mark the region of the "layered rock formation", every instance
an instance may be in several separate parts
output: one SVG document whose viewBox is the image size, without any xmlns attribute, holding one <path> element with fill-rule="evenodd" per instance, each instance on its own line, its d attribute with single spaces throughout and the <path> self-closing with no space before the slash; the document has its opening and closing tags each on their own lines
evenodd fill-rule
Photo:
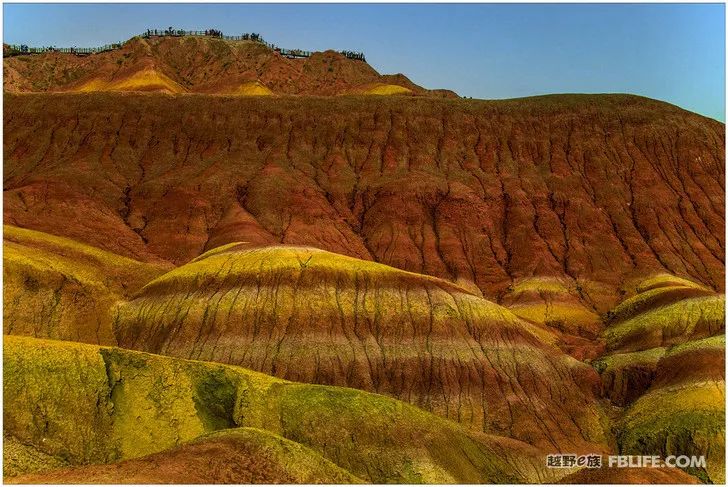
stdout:
<svg viewBox="0 0 728 487">
<path fill-rule="evenodd" d="M 113 307 L 117 301 L 128 298 L 150 280 L 164 272 L 170 266 L 143 263 L 94 248 L 68 239 L 6 225 L 3 229 L 3 333 L 110 345 L 117 343 L 112 329 Z"/>
<path fill-rule="evenodd" d="M 291 59 L 256 41 L 232 41 L 209 37 L 136 37 L 124 43 L 120 49 L 81 57 L 67 53 L 54 52 L 5 58 L 4 63 L 4 90 L 14 92 L 44 92 L 145 91 L 168 93 L 189 93 L 234 94 L 252 96 L 271 94 L 286 95 L 311 95 L 326 96 L 344 94 L 358 94 L 407 95 L 456 98 L 456 94 L 448 90 L 427 90 L 415 84 L 403 75 L 381 75 L 365 61 L 350 59 L 335 51 L 317 52 L 306 58 Z M 254 90 L 239 88 L 252 85 L 260 87 Z"/>
<path fill-rule="evenodd" d="M 602 376 L 603 392 L 615 406 L 622 408 L 613 419 L 619 453 L 634 455 L 689 455 L 705 458 L 705 465 L 684 468 L 705 482 L 721 483 L 725 481 L 725 343 L 725 296 L 715 294 L 695 283 L 667 275 L 656 275 L 636 285 L 637 294 L 625 300 L 607 314 L 609 325 L 604 332 L 608 353 L 593 364 Z"/>
<path fill-rule="evenodd" d="M 147 284 L 132 301 L 121 305 L 115 318 L 115 333 L 121 347 L 186 358 L 240 365 L 290 380 L 353 387 L 392 396 L 483 431 L 508 436 L 542 447 L 560 450 L 599 451 L 607 447 L 596 402 L 597 378 L 592 369 L 563 354 L 555 345 L 555 334 L 521 320 L 506 309 L 470 293 L 453 283 L 311 248 L 272 247 L 250 250 L 241 244 L 231 244 L 209 252 Z"/>
<path fill-rule="evenodd" d="M 307 245 L 472 285 L 491 297 L 502 295 L 515 280 L 534 277 L 565 278 L 587 310 L 602 313 L 618 302 L 620 287 L 629 279 L 667 271 L 720 291 L 723 287 L 724 223 L 723 125 L 660 102 L 629 96 L 554 96 L 509 101 L 357 99 L 245 99 L 216 97 L 88 94 L 84 95 L 8 95 L 5 106 L 5 223 L 56 233 L 140 260 L 164 259 L 179 265 L 216 246 L 235 241 Z"/>
<path fill-rule="evenodd" d="M 661 102 L 629 95 L 559 95 L 500 101 L 445 99 L 453 93 L 420 88 L 402 75 L 380 75 L 365 63 L 327 51 L 303 60 L 286 59 L 260 44 L 196 38 L 131 39 L 120 50 L 84 57 L 56 53 L 5 58 L 4 153 L 4 474 L 17 482 L 374 482 L 378 483 L 649 482 L 725 481 L 724 373 L 725 125 Z M 706 456 L 708 465 L 675 469 L 546 469 L 545 454 L 557 452 Z"/>
<path fill-rule="evenodd" d="M 354 390 L 286 382 L 236 367 L 174 359 L 112 348 L 8 336 L 4 338 L 5 433 L 45 456 L 61 459 L 73 465 L 111 463 L 136 458 L 140 459 L 110 467 L 96 467 L 31 477 L 26 480 L 111 480 L 134 465 L 139 479 L 176 479 L 166 468 L 181 464 L 191 468 L 194 454 L 217 444 L 243 464 L 268 465 L 280 479 L 312 478 L 319 474 L 318 480 L 354 480 L 354 476 L 373 483 L 399 482 L 460 483 L 530 482 L 554 478 L 544 469 L 539 451 L 517 441 L 470 432 L 451 422 L 395 400 Z M 290 463 L 275 465 L 281 448 L 294 449 Z M 316 469 L 308 477 L 302 476 L 305 458 L 316 460 L 307 467 Z M 256 452 L 261 442 L 277 444 L 274 451 Z M 150 462 L 160 462 L 155 476 L 145 477 Z M 184 444 L 188 445 L 154 457 L 146 456 Z M 36 472 L 49 471 L 46 466 L 33 463 Z M 15 463 L 15 472 L 22 471 L 23 461 Z M 250 427 L 265 431 L 246 434 Z M 247 475 L 263 475 L 258 468 Z M 220 433 L 189 442 L 212 432 Z M 214 454 L 208 461 L 219 462 Z"/>
<path fill-rule="evenodd" d="M 113 464 L 93 465 L 11 477 L 8 483 L 31 484 L 59 483 L 66 484 L 168 484 L 211 484 L 324 483 L 363 483 L 363 481 L 343 470 L 306 447 L 265 431 L 252 428 L 238 428 L 204 436 L 175 448 L 137 459 L 128 460 Z"/>
</svg>

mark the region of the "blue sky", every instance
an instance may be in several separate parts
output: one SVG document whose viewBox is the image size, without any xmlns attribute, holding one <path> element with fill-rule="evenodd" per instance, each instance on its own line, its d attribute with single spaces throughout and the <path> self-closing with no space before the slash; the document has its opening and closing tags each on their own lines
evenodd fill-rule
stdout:
<svg viewBox="0 0 728 487">
<path fill-rule="evenodd" d="M 64 46 L 92 46 L 124 40 L 148 28 L 169 27 L 192 29 L 218 28 L 227 34 L 258 31 L 269 41 L 284 47 L 312 50 L 345 49 L 364 51 L 370 64 L 381 73 L 403 73 L 427 88 L 451 88 L 461 95 L 486 99 L 519 97 L 548 93 L 633 93 L 671 102 L 684 108 L 725 121 L 725 8 L 723 4 L 460 4 L 456 5 L 424 4 L 269 4 L 4 4 L 4 42 Z"/>
</svg>

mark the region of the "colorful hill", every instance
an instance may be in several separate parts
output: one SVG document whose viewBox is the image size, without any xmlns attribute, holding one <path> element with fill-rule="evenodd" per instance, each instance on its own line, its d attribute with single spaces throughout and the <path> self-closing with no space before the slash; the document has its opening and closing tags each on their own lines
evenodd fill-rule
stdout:
<svg viewBox="0 0 728 487">
<path fill-rule="evenodd" d="M 724 323 L 725 303 L 724 296 L 715 294 L 693 282 L 662 274 L 642 281 L 636 287 L 637 294 L 625 300 L 607 314 L 611 321 L 604 333 L 609 353 L 593 363 L 602 378 L 603 393 L 619 409 L 612 421 L 619 453 L 633 455 L 692 455 L 706 457 L 706 466 L 683 469 L 706 482 L 722 484 L 725 480 L 725 338 Z"/>
<path fill-rule="evenodd" d="M 204 484 L 228 483 L 233 484 L 302 483 L 325 483 L 346 484 L 363 482 L 306 447 L 263 430 L 252 428 L 238 428 L 209 434 L 165 451 L 139 458 L 106 465 L 93 465 L 7 478 L 8 483 L 31 484 L 57 483 L 66 484 L 187 484 L 191 483 Z"/>
<path fill-rule="evenodd" d="M 257 81 L 251 81 L 242 83 L 238 86 L 234 93 L 249 96 L 269 96 L 275 94 L 264 85 Z"/>
<path fill-rule="evenodd" d="M 410 95 L 414 93 L 411 89 L 399 85 L 380 83 L 370 83 L 353 89 L 349 94 L 368 95 Z"/>
<path fill-rule="evenodd" d="M 47 468 L 33 464 L 40 474 L 16 480 L 96 481 L 117 479 L 122 472 L 132 472 L 140 480 L 175 480 L 174 465 L 185 465 L 194 479 L 201 461 L 212 462 L 221 481 L 227 479 L 235 465 L 254 466 L 249 472 L 238 472 L 237 479 L 274 475 L 276 479 L 308 479 L 350 481 L 357 477 L 368 482 L 453 483 L 523 482 L 549 478 L 537 450 L 522 443 L 468 431 L 456 424 L 390 398 L 349 389 L 291 383 L 236 367 L 168 358 L 114 348 L 5 336 L 4 341 L 5 432 L 47 456 L 56 457 L 72 465 L 122 463 L 107 467 L 97 466 L 40 475 Z M 279 463 L 285 451 L 291 462 Z M 220 464 L 226 457 L 234 464 Z M 162 466 L 151 471 L 150 465 Z"/>
<path fill-rule="evenodd" d="M 112 308 L 116 302 L 130 296 L 151 279 L 164 272 L 169 266 L 144 263 L 103 251 L 65 238 L 5 225 L 3 229 L 3 311 L 4 333 L 103 344 L 117 344 L 111 326 Z"/>
<path fill-rule="evenodd" d="M 590 368 L 564 355 L 556 346 L 553 333 L 518 319 L 511 312 L 450 282 L 312 248 L 290 247 L 247 248 L 246 244 L 230 244 L 208 252 L 148 283 L 131 301 L 120 305 L 113 322 L 120 347 L 186 358 L 235 364 L 294 381 L 352 387 L 389 395 L 483 431 L 512 437 L 538 446 L 581 450 L 604 448 L 601 414 L 594 395 L 596 377 Z"/>
<path fill-rule="evenodd" d="M 520 318 L 540 326 L 557 334 L 559 347 L 578 359 L 594 358 L 603 352 L 603 344 L 597 338 L 604 325 L 594 306 L 587 304 L 591 293 L 603 293 L 607 290 L 603 284 L 590 281 L 574 281 L 568 278 L 534 277 L 517 280 L 500 299 L 501 303 Z"/>
<path fill-rule="evenodd" d="M 656 376 L 649 390 L 626 409 L 622 418 L 617 425 L 617 439 L 620 451 L 626 454 L 660 454 L 663 458 L 672 455 L 685 455 L 704 456 L 706 461 L 705 467 L 684 469 L 705 482 L 720 484 L 725 482 L 725 336 L 721 335 L 690 342 L 670 348 L 657 364 Z"/>
<path fill-rule="evenodd" d="M 649 279 L 637 289 L 637 294 L 621 303 L 607 314 L 608 326 L 603 333 L 607 349 L 613 352 L 625 352 L 638 351 L 682 343 L 692 339 L 704 338 L 723 332 L 725 327 L 725 296 L 693 282 L 667 275 L 660 275 Z"/>
<path fill-rule="evenodd" d="M 135 37 L 124 43 L 121 49 L 80 57 L 73 54 L 54 52 L 4 58 L 5 81 L 3 90 L 12 92 L 117 91 L 158 91 L 170 93 L 206 93 L 256 95 L 267 90 L 256 87 L 251 94 L 252 82 L 280 95 L 332 95 L 349 93 L 361 86 L 367 86 L 381 94 L 391 94 L 392 90 L 421 96 L 444 97 L 458 97 L 448 90 L 427 90 L 414 84 L 403 75 L 381 75 L 364 61 L 352 59 L 333 51 L 314 53 L 308 58 L 290 59 L 260 42 L 223 40 L 219 38 L 186 36 L 188 37 Z"/>
<path fill-rule="evenodd" d="M 724 214 L 724 125 L 659 102 L 632 96 L 564 95 L 500 101 L 446 100 L 411 97 L 237 97 L 192 95 L 181 97 L 140 94 L 88 93 L 7 95 L 5 106 L 5 223 L 46 232 L 61 231 L 64 236 L 139 260 L 163 259 L 180 265 L 217 246 L 238 241 L 306 245 L 471 285 L 497 301 L 522 279 L 562 280 L 574 296 L 560 296 L 553 304 L 568 305 L 567 313 L 603 314 L 620 301 L 624 283 L 667 272 L 723 292 Z M 670 135 L 674 124 L 681 126 L 679 140 Z M 587 320 L 570 330 L 593 329 Z M 259 79 L 278 95 L 281 88 Z"/>
<path fill-rule="evenodd" d="M 447 90 L 425 90 L 401 74 L 382 75 L 357 56 L 328 51 L 293 60 L 265 43 L 197 36 L 134 38 L 111 51 L 85 56 L 56 52 L 4 56 L 4 481 L 11 483 L 637 483 L 725 482 L 725 125 L 660 101 L 629 95 L 553 95 L 511 100 L 465 100 Z M 702 456 L 708 464 L 677 469 L 547 469 L 546 454 L 558 453 Z"/>
<path fill-rule="evenodd" d="M 111 80 L 92 79 L 84 82 L 79 86 L 71 89 L 69 91 L 87 92 L 102 91 L 128 91 L 149 92 L 172 93 L 182 93 L 186 91 L 183 87 L 165 75 L 160 73 L 153 69 L 143 69 L 122 77 L 118 76 Z"/>
</svg>

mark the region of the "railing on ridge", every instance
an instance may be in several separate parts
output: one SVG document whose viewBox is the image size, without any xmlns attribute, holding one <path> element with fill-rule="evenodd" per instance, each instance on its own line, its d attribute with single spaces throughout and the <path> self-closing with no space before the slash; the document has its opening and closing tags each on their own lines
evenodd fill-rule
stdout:
<svg viewBox="0 0 728 487">
<path fill-rule="evenodd" d="M 149 29 L 142 34 L 144 38 L 169 36 L 176 37 L 192 36 L 211 37 L 232 41 L 251 41 L 260 43 L 288 58 L 306 58 L 311 56 L 313 52 L 297 49 L 289 49 L 281 48 L 264 40 L 260 34 L 254 33 L 245 33 L 238 36 L 229 36 L 216 29 L 210 29 L 203 31 L 189 31 L 169 28 L 164 30 L 154 29 Z M 39 54 L 53 52 L 83 56 L 120 49 L 124 43 L 113 43 L 98 47 L 85 48 L 73 47 L 67 47 L 61 48 L 53 46 L 41 47 L 30 47 L 26 45 L 6 45 L 3 53 L 3 57 L 20 55 Z M 366 61 L 364 53 L 344 50 L 338 52 L 349 59 Z"/>
</svg>

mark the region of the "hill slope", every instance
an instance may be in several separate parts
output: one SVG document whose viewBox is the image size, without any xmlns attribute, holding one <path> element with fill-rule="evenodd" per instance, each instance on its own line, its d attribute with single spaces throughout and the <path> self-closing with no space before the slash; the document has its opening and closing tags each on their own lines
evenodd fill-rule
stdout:
<svg viewBox="0 0 728 487">
<path fill-rule="evenodd" d="M 42 91 L 58 92 L 119 91 L 160 91 L 170 93 L 214 93 L 252 95 L 269 92 L 281 95 L 334 95 L 355 92 L 363 93 L 373 84 L 395 86 L 384 94 L 408 94 L 439 97 L 457 97 L 454 93 L 443 90 L 430 91 L 416 85 L 403 75 L 381 75 L 364 61 L 349 59 L 334 51 L 318 52 L 305 59 L 290 59 L 257 42 L 249 41 L 231 41 L 208 37 L 136 37 L 123 44 L 122 49 L 81 57 L 72 54 L 50 53 L 4 58 L 4 90 L 13 92 Z M 260 84 L 261 88 L 252 92 L 237 88 L 248 83 Z"/>
<path fill-rule="evenodd" d="M 155 458 L 141 459 L 135 466 L 159 460 L 164 464 L 196 460 L 188 454 L 210 446 L 210 440 L 235 437 L 235 427 L 260 429 L 304 446 L 290 445 L 300 453 L 280 468 L 300 471 L 300 459 L 316 457 L 308 449 L 363 480 L 376 483 L 480 483 L 525 482 L 551 478 L 561 472 L 546 472 L 539 451 L 522 443 L 468 431 L 456 424 L 390 398 L 349 389 L 292 383 L 237 367 L 175 359 L 114 348 L 5 336 L 4 341 L 4 432 L 50 456 L 59 457 L 72 465 L 105 464 L 161 452 L 215 431 L 219 434 Z M 313 466 L 333 479 L 344 480 L 341 473 L 319 458 Z M 246 456 L 254 463 L 275 462 L 276 454 L 257 455 Z M 85 473 L 81 472 L 45 477 L 60 480 Z M 253 442 L 270 441 L 270 435 L 255 434 Z M 101 470 L 105 475 L 128 467 L 124 465 Z M 237 446 L 240 456 L 237 461 L 245 462 L 246 454 Z"/>
<path fill-rule="evenodd" d="M 309 449 L 301 445 L 265 431 L 252 428 L 238 428 L 209 434 L 175 448 L 139 458 L 108 465 L 94 465 L 7 478 L 10 483 L 28 484 L 49 483 L 76 484 L 105 484 L 217 484 L 318 483 L 362 483 L 364 482 Z"/>
<path fill-rule="evenodd" d="M 64 238 L 6 225 L 3 229 L 3 333 L 110 345 L 116 344 L 111 325 L 113 307 L 116 302 L 130 296 L 150 280 L 167 270 L 169 265 L 143 263 Z"/>
<path fill-rule="evenodd" d="M 249 250 L 243 245 L 232 244 L 213 250 L 149 283 L 130 302 L 120 305 L 114 321 L 117 340 L 121 347 L 187 358 L 240 365 L 290 380 L 353 387 L 389 395 L 481 430 L 519 439 L 538 446 L 577 450 L 606 448 L 600 413 L 595 397 L 597 375 L 588 367 L 567 356 L 552 345 L 557 338 L 551 333 L 522 321 L 506 309 L 470 293 L 449 282 L 311 248 L 270 247 Z"/>
<path fill-rule="evenodd" d="M 7 95 L 5 106 L 5 223 L 53 232 L 140 260 L 165 259 L 179 265 L 216 246 L 237 241 L 307 245 L 472 285 L 492 297 L 505 293 L 514 280 L 542 276 L 562 278 L 584 306 L 598 314 L 615 305 L 624 281 L 661 272 L 684 276 L 721 292 L 724 285 L 724 125 L 666 104 L 633 96 L 552 96 L 502 102 L 368 97 L 278 99 L 95 93 L 82 95 Z"/>
<path fill-rule="evenodd" d="M 672 455 L 693 455 L 706 457 L 706 466 L 697 468 L 689 467 L 685 470 L 706 482 L 720 484 L 725 483 L 725 338 L 722 333 L 717 336 L 689 342 L 669 349 L 657 364 L 655 378 L 649 390 L 626 409 L 623 416 L 616 426 L 618 446 L 621 452 L 627 454 L 660 454 L 663 458 Z"/>
<path fill-rule="evenodd" d="M 190 38 L 133 39 L 118 50 L 85 58 L 55 53 L 5 59 L 4 128 L 4 332 L 4 337 L 5 474 L 41 481 L 115 480 L 132 473 L 138 481 L 179 481 L 180 465 L 207 482 L 206 472 L 234 482 L 303 480 L 460 483 L 549 481 L 570 472 L 544 468 L 545 452 L 707 455 L 709 467 L 686 470 L 704 481 L 724 481 L 725 144 L 725 125 L 657 101 L 627 95 L 559 95 L 500 101 L 445 99 L 447 92 L 425 90 L 401 75 L 380 75 L 366 64 L 328 51 L 300 61 L 284 58 L 259 43 Z M 607 471 L 578 473 L 564 481 L 681 480 L 684 472 Z M 32 339 L 27 335 L 123 346 L 132 350 Z"/>
<path fill-rule="evenodd" d="M 618 452 L 624 454 L 694 455 L 706 457 L 705 467 L 687 467 L 686 471 L 709 483 L 725 483 L 725 295 L 716 295 L 698 284 L 661 273 L 640 282 L 636 287 L 637 292 L 608 313 L 609 325 L 604 332 L 608 354 L 593 362 L 602 377 L 603 393 L 616 407 L 613 422 Z"/>
</svg>

